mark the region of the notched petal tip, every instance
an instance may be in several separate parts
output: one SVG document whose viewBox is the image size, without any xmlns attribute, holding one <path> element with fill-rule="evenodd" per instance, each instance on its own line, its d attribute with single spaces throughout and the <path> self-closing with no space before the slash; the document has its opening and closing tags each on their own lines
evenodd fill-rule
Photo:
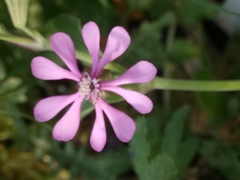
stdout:
<svg viewBox="0 0 240 180">
<path fill-rule="evenodd" d="M 101 83 L 102 86 L 117 86 L 126 84 L 145 83 L 150 81 L 156 76 L 157 72 L 157 68 L 151 63 L 147 61 L 143 60 L 130 67 L 124 74 L 113 80 Z"/>
<path fill-rule="evenodd" d="M 106 47 L 104 51 L 103 55 L 99 63 L 98 69 L 96 75 L 97 73 L 97 76 L 104 66 L 117 58 L 123 54 L 126 50 L 130 44 L 131 39 L 128 33 L 123 27 L 117 26 L 113 28 L 109 34 L 107 41 Z"/>
<path fill-rule="evenodd" d="M 53 132 L 52 132 L 54 139 L 58 140 L 59 141 L 65 141 L 65 142 L 70 140 L 73 139 L 76 134 L 80 124 L 80 114 L 81 104 L 83 100 L 83 97 L 79 97 L 72 105 L 66 113 L 56 124 L 53 129 Z"/>
<path fill-rule="evenodd" d="M 53 80 L 66 79 L 70 79 L 75 81 L 79 81 L 79 78 L 71 72 L 59 66 L 50 60 L 44 57 L 39 56 L 34 58 L 33 59 L 31 62 L 31 67 L 32 73 L 36 78 L 44 80 Z"/>
<path fill-rule="evenodd" d="M 103 110 L 106 114 L 109 119 L 110 122 L 118 139 L 122 141 L 123 142 L 129 142 L 132 138 L 134 134 L 136 129 L 136 125 L 134 121 L 127 115 L 121 111 L 120 111 L 109 105 L 103 100 L 100 97 L 98 101 L 98 102 Z"/>
<path fill-rule="evenodd" d="M 100 39 L 100 32 L 98 27 L 97 24 L 91 21 L 90 21 L 83 26 L 82 31 L 82 36 L 85 44 L 92 58 L 92 70 L 91 77 L 94 77 L 94 74 L 97 68 L 98 64 L 99 57 Z"/>
<path fill-rule="evenodd" d="M 68 95 L 54 96 L 46 98 L 41 100 L 35 105 L 34 110 L 34 116 L 37 121 L 42 122 L 48 121 L 58 114 L 61 110 L 74 101 L 79 97 L 79 93 L 75 93 L 75 94 Z"/>
<path fill-rule="evenodd" d="M 50 39 L 50 43 L 53 50 L 62 60 L 68 67 L 76 76 L 80 77 L 81 75 L 77 66 L 77 62 L 75 52 L 75 48 L 72 40 L 68 34 L 62 32 L 58 32 L 54 34 L 53 34 Z"/>
<path fill-rule="evenodd" d="M 150 98 L 149 98 L 145 95 L 141 93 L 134 91 L 126 89 L 119 87 L 104 87 L 101 89 L 113 92 L 120 95 L 121 96 L 135 109 L 140 113 L 143 114 L 147 114 L 151 112 L 153 108 L 153 104 Z"/>
<path fill-rule="evenodd" d="M 104 52 L 104 55 L 109 56 L 109 60 L 111 61 L 115 59 L 124 53 L 129 46 L 130 44 L 130 37 L 128 33 L 123 27 L 117 26 L 116 25 L 111 31 L 108 37 L 106 48 Z"/>
</svg>

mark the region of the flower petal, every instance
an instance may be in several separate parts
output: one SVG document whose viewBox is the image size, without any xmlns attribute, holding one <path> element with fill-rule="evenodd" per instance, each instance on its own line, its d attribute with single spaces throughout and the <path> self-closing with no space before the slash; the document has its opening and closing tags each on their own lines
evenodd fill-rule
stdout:
<svg viewBox="0 0 240 180">
<path fill-rule="evenodd" d="M 76 100 L 80 95 L 79 93 L 75 93 L 75 94 L 68 95 L 54 96 L 43 99 L 39 101 L 36 105 L 34 109 L 34 116 L 36 120 L 40 122 L 44 122 L 49 120 L 51 119 L 65 107 L 69 104 Z"/>
<path fill-rule="evenodd" d="M 156 76 L 157 70 L 155 66 L 153 64 L 146 61 L 140 61 L 134 65 L 124 73 L 124 74 L 113 80 L 104 82 L 101 83 L 101 86 L 117 86 L 127 84 L 141 83 L 145 83 L 150 81 Z"/>
<path fill-rule="evenodd" d="M 70 37 L 66 34 L 62 32 L 58 32 L 51 36 L 50 41 L 51 46 L 53 50 L 64 62 L 68 67 L 76 76 L 81 77 L 81 73 L 79 71 L 76 58 L 74 45 Z"/>
<path fill-rule="evenodd" d="M 153 107 L 153 104 L 151 100 L 145 95 L 135 91 L 124 89 L 120 87 L 104 87 L 100 89 L 114 92 L 115 93 L 120 95 L 121 96 L 131 105 L 139 112 L 142 114 L 146 114 L 152 111 Z"/>
<path fill-rule="evenodd" d="M 100 37 L 100 34 L 98 26 L 93 22 L 89 22 L 85 24 L 82 29 L 82 34 L 85 45 L 86 45 L 89 52 L 92 58 L 92 70 L 91 75 L 92 79 L 94 77 L 94 73 L 96 70 L 98 64 L 99 56 Z"/>
<path fill-rule="evenodd" d="M 102 110 L 98 104 L 96 103 L 95 105 L 96 117 L 93 129 L 91 135 L 90 139 L 90 143 L 93 149 L 98 152 L 102 151 L 106 143 L 106 132 L 104 120 L 103 114 Z"/>
<path fill-rule="evenodd" d="M 79 127 L 80 121 L 80 115 L 81 105 L 84 98 L 80 96 L 71 106 L 64 116 L 58 121 L 54 127 L 53 132 L 53 137 L 57 140 L 62 141 L 66 141 L 64 142 L 71 140 L 75 135 Z"/>
<path fill-rule="evenodd" d="M 33 59 L 31 63 L 31 67 L 32 73 L 36 78 L 44 80 L 54 80 L 65 79 L 69 79 L 77 81 L 79 81 L 79 78 L 71 72 L 59 66 L 50 60 L 44 57 L 38 56 Z"/>
<path fill-rule="evenodd" d="M 136 129 L 136 125 L 134 121 L 128 116 L 124 113 L 116 109 L 109 105 L 103 100 L 100 98 L 99 98 L 97 103 L 98 103 L 106 114 L 109 119 L 110 123 L 111 123 L 115 133 L 118 138 L 123 142 L 129 142 L 133 136 Z"/>
<path fill-rule="evenodd" d="M 99 64 L 96 75 L 97 76 L 104 66 L 108 63 L 112 61 L 124 53 L 130 44 L 130 37 L 128 33 L 123 27 L 117 26 L 113 28 L 109 34 L 105 50 L 103 55 L 99 63 Z"/>
</svg>

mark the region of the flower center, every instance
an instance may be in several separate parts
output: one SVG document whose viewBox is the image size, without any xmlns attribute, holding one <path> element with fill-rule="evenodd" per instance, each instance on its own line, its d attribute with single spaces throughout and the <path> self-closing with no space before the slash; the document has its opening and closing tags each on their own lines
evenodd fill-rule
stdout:
<svg viewBox="0 0 240 180">
<path fill-rule="evenodd" d="M 85 96 L 85 99 L 88 100 L 91 98 L 92 103 L 94 104 L 96 103 L 99 96 L 99 83 L 100 79 L 96 79 L 96 78 L 91 79 L 91 78 L 87 72 L 85 72 L 82 77 L 80 81 L 81 82 L 78 82 L 77 88 L 80 94 L 80 95 Z"/>
</svg>

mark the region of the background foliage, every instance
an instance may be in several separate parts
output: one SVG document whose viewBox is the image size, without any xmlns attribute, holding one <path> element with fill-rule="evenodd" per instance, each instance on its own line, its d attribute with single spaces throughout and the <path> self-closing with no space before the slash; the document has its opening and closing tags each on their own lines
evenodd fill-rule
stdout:
<svg viewBox="0 0 240 180">
<path fill-rule="evenodd" d="M 240 79 L 240 46 L 239 35 L 237 31 L 232 35 L 227 34 L 215 21 L 220 11 L 238 18 L 238 13 L 223 8 L 222 1 L 188 0 L 85 0 L 73 0 L 69 1 L 59 0 L 46 1 L 42 0 L 29 0 L 28 11 L 20 10 L 19 22 L 12 21 L 5 1 L 0 1 L 0 75 L 0 179 L 7 180 L 52 180 L 87 179 L 112 180 L 116 179 L 125 180 L 131 179 L 150 180 L 173 180 L 182 179 L 187 180 L 194 179 L 235 180 L 239 179 L 240 159 L 240 137 L 239 133 L 240 115 L 240 92 L 197 92 L 153 90 L 147 94 L 154 101 L 154 109 L 149 115 L 141 116 L 120 99 L 114 96 L 109 98 L 109 102 L 118 102 L 113 105 L 129 114 L 136 121 L 137 130 L 130 144 L 122 144 L 116 137 L 107 120 L 108 141 L 102 153 L 98 153 L 92 150 L 89 143 L 89 138 L 93 124 L 94 116 L 92 105 L 84 102 L 81 126 L 76 136 L 72 141 L 65 143 L 55 141 L 52 137 L 52 128 L 61 115 L 46 123 L 40 123 L 35 120 L 32 113 L 34 106 L 38 100 L 52 95 L 63 94 L 68 94 L 74 91 L 74 85 L 66 81 L 42 81 L 31 76 L 30 63 L 33 57 L 40 55 L 45 56 L 63 66 L 62 62 L 51 50 L 49 44 L 49 38 L 54 32 L 63 31 L 71 36 L 77 50 L 77 56 L 81 67 L 89 65 L 89 57 L 80 33 L 82 25 L 89 21 L 94 21 L 99 25 L 101 32 L 101 48 L 104 49 L 108 34 L 113 26 L 120 25 L 127 29 L 131 37 L 131 44 L 129 48 L 116 62 L 122 66 L 113 65 L 108 68 L 114 72 L 120 74 L 123 70 L 121 66 L 128 68 L 140 60 L 147 60 L 153 63 L 158 69 L 158 76 L 176 79 L 215 80 Z M 20 20 L 28 14 L 26 25 Z"/>
</svg>

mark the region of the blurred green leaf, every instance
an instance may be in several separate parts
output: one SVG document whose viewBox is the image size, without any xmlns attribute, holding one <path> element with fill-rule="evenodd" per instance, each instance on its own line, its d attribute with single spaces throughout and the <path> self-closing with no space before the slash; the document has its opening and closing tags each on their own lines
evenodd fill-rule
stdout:
<svg viewBox="0 0 240 180">
<path fill-rule="evenodd" d="M 24 121 L 22 117 L 18 116 L 13 116 L 9 115 L 13 120 L 14 125 L 13 132 L 13 137 L 15 142 L 15 146 L 19 148 L 21 150 L 28 150 L 31 145 L 30 140 L 28 135 L 29 131 L 27 124 Z M 18 114 L 19 110 L 17 106 L 14 104 L 10 103 L 2 102 L 2 107 L 3 111 L 12 112 L 12 114 Z"/>
<path fill-rule="evenodd" d="M 81 115 L 81 119 L 83 119 L 85 117 L 94 110 L 94 106 L 92 105 L 93 104 L 88 101 L 84 101 L 82 102 Z"/>
<path fill-rule="evenodd" d="M 177 169 L 175 165 L 174 161 L 170 156 L 166 154 L 162 154 L 155 157 L 146 168 L 147 173 L 146 174 L 142 174 L 142 176 L 140 172 L 140 179 L 145 180 L 154 180 L 152 179 L 161 180 L 168 180 L 175 179 L 175 176 L 177 172 Z"/>
<path fill-rule="evenodd" d="M 0 125 L 1 123 L 0 130 L 0 141 L 3 141 L 11 137 L 13 133 L 14 124 L 12 119 L 11 118 L 6 116 L 3 113 L 2 115 L 1 109 L 0 107 Z"/>
<path fill-rule="evenodd" d="M 192 160 L 198 150 L 199 146 L 200 140 L 198 137 L 191 135 L 188 134 L 188 135 L 184 141 L 182 141 L 182 142 L 178 148 L 178 151 L 176 159 L 176 163 L 179 170 L 179 175 L 183 175 L 182 174 Z"/>
<path fill-rule="evenodd" d="M 201 154 L 203 155 L 203 156 L 208 162 L 212 167 L 216 168 L 222 172 L 223 172 L 227 179 L 232 180 L 238 180 L 240 176 L 240 170 L 239 172 L 240 167 L 239 152 L 239 150 L 238 150 L 226 142 L 223 141 L 219 139 L 214 139 L 210 140 L 206 140 L 202 142 Z"/>
<path fill-rule="evenodd" d="M 138 10 L 146 11 L 150 9 L 148 8 L 150 8 L 153 1 L 154 0 L 128 0 L 128 3 L 131 9 Z"/>
<path fill-rule="evenodd" d="M 80 175 L 82 175 L 88 179 L 96 178 L 100 180 L 111 180 L 116 179 L 119 175 L 127 170 L 131 167 L 131 164 L 128 151 L 125 149 L 122 150 L 117 152 L 109 152 L 104 154 L 104 153 L 100 155 L 97 157 L 87 156 L 84 151 L 84 149 L 79 150 L 75 148 L 72 142 L 69 142 L 65 144 L 65 150 L 60 150 L 57 145 L 52 150 L 52 154 L 56 159 L 61 158 L 60 165 L 59 169 L 60 169 L 65 166 L 70 164 L 70 170 L 72 177 L 70 178 L 74 178 Z"/>
<path fill-rule="evenodd" d="M 227 114 L 224 112 L 225 106 L 225 96 L 226 94 L 219 92 L 198 92 L 197 94 L 198 100 L 201 106 L 209 113 L 217 117 L 221 117 Z M 211 80 L 213 79 L 213 75 L 212 74 L 209 70 L 205 69 L 199 69 L 195 75 L 195 79 L 200 80 Z"/>
<path fill-rule="evenodd" d="M 0 59 L 0 86 L 3 80 L 6 76 L 6 70 L 1 58 Z"/>
<path fill-rule="evenodd" d="M 28 9 L 29 4 L 29 0 L 5 0 L 6 4 L 7 4 L 8 10 L 10 14 L 13 25 L 17 28 L 21 28 L 25 27 L 27 21 Z"/>
<path fill-rule="evenodd" d="M 165 58 L 164 49 L 161 43 L 161 29 L 167 26 L 174 21 L 175 16 L 171 13 L 166 13 L 166 14 L 155 21 L 149 22 L 143 22 L 139 29 L 133 33 L 131 39 L 132 39 L 131 44 L 128 50 L 120 57 L 121 59 L 121 63 L 128 66 L 132 65 L 136 63 L 140 60 L 145 59 L 151 62 L 157 67 L 161 67 Z"/>
<path fill-rule="evenodd" d="M 142 173 L 146 173 L 145 170 L 146 172 L 145 168 L 148 163 L 148 157 L 150 154 L 150 148 L 148 143 L 146 139 L 147 135 L 147 132 L 146 119 L 143 117 L 136 119 L 136 124 L 137 128 L 133 138 L 132 139 L 130 143 L 130 146 L 133 152 L 133 162 L 134 168 L 137 172 L 139 175 L 142 171 Z"/>
<path fill-rule="evenodd" d="M 52 34 L 56 32 L 64 32 L 70 36 L 74 43 L 76 49 L 79 50 L 88 52 L 87 51 L 81 35 L 81 30 L 82 26 L 81 21 L 77 18 L 73 16 L 66 14 L 62 14 L 53 19 L 50 24 L 53 28 L 53 32 L 50 33 Z"/>
<path fill-rule="evenodd" d="M 208 8 L 213 11 L 214 10 L 216 12 L 222 11 L 236 16 L 240 16 L 240 14 L 229 10 L 222 7 L 222 6 L 215 4 L 217 3 L 212 3 L 205 0 L 187 0 L 190 1 L 203 7 L 204 8 Z"/>
<path fill-rule="evenodd" d="M 151 180 L 155 179 L 164 180 L 168 180 L 173 179 L 177 172 L 177 168 L 176 167 L 173 159 L 167 154 L 161 152 L 161 153 L 151 160 L 149 160 L 150 152 L 150 145 L 146 138 L 147 134 L 146 118 L 142 117 L 137 119 L 136 124 L 137 122 L 137 129 L 133 138 L 130 143 L 133 153 L 133 162 L 134 168 L 138 176 L 141 180 Z"/>
<path fill-rule="evenodd" d="M 180 64 L 193 59 L 199 57 L 200 53 L 200 49 L 194 45 L 189 43 L 187 40 L 183 39 L 175 39 L 175 41 L 173 43 L 171 50 L 169 54 L 169 60 L 174 63 Z"/>
<path fill-rule="evenodd" d="M 26 86 L 25 88 L 22 84 L 22 80 L 20 78 L 14 77 L 10 77 L 1 84 L 0 93 L 0 97 L 2 100 L 15 103 L 24 102 L 28 99 L 27 98 L 25 94 L 26 92 Z"/>
<path fill-rule="evenodd" d="M 207 1 L 203 0 L 196 0 L 198 1 L 197 4 L 195 0 L 182 0 L 180 4 L 177 17 L 178 17 L 181 24 L 190 26 L 195 25 L 201 22 L 202 19 L 205 18 L 209 19 L 213 18 L 217 15 L 217 11 L 213 11 L 212 8 L 206 8 L 202 6 L 199 5 L 199 3 L 203 3 Z"/>
<path fill-rule="evenodd" d="M 226 109 L 230 116 L 231 117 L 236 117 L 238 115 L 240 108 L 240 103 L 237 96 L 235 95 L 231 96 L 228 100 L 226 104 L 227 108 L 228 109 Z"/>
<path fill-rule="evenodd" d="M 167 0 L 160 0 L 162 1 L 156 0 L 152 0 L 152 2 L 150 6 L 152 8 L 149 11 L 150 16 L 154 18 L 157 18 L 162 16 L 167 12 L 172 11 L 174 10 L 174 6 L 173 1 Z"/>
<path fill-rule="evenodd" d="M 184 130 L 184 126 L 186 122 L 186 120 L 188 116 L 189 110 L 189 106 L 184 106 L 184 107 L 180 109 L 175 112 L 170 120 L 167 124 L 165 129 L 163 139 L 161 151 L 163 153 L 169 154 L 170 156 L 174 158 L 177 156 L 178 148 L 180 147 L 181 141 L 183 137 Z"/>
</svg>

